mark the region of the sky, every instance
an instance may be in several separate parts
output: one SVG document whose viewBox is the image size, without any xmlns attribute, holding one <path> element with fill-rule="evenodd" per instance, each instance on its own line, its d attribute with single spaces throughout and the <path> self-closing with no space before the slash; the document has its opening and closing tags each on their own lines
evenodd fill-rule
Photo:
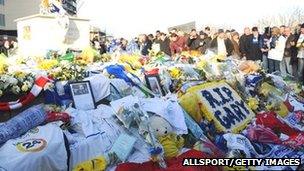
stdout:
<svg viewBox="0 0 304 171">
<path fill-rule="evenodd" d="M 304 0 L 83 0 L 79 3 L 78 16 L 81 17 L 91 19 L 91 25 L 99 27 L 102 30 L 117 37 L 130 38 L 142 33 L 155 33 L 156 30 L 167 31 L 167 28 L 173 26 L 193 21 L 196 21 L 196 25 L 197 29 L 200 29 L 207 25 L 219 26 L 220 25 L 228 25 L 237 30 L 242 32 L 242 28 L 246 26 L 253 26 L 257 21 L 257 20 L 266 16 L 272 16 L 278 13 L 283 13 L 293 9 L 296 7 L 304 8 Z"/>
</svg>

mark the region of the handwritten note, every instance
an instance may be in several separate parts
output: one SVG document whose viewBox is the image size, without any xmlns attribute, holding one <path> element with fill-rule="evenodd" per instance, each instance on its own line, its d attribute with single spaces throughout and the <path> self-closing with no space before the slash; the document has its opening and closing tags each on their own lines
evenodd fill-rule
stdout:
<svg viewBox="0 0 304 171">
<path fill-rule="evenodd" d="M 130 154 L 133 148 L 136 141 L 136 138 L 133 137 L 126 134 L 121 134 L 115 142 L 110 151 L 115 153 L 121 161 L 126 161 L 127 158 Z"/>
</svg>

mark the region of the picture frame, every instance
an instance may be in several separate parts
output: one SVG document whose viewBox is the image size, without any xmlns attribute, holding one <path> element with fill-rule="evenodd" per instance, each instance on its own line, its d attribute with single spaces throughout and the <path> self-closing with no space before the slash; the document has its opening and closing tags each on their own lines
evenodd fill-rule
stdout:
<svg viewBox="0 0 304 171">
<path fill-rule="evenodd" d="M 165 96 L 165 93 L 162 87 L 160 79 L 159 74 L 148 74 L 150 75 L 145 75 L 145 80 L 148 88 L 157 96 Z"/>
<path fill-rule="evenodd" d="M 76 81 L 78 82 L 73 82 L 69 83 L 70 90 L 73 100 L 73 106 L 77 109 L 83 110 L 87 110 L 96 109 L 96 104 L 93 95 L 91 85 L 89 81 Z"/>
</svg>

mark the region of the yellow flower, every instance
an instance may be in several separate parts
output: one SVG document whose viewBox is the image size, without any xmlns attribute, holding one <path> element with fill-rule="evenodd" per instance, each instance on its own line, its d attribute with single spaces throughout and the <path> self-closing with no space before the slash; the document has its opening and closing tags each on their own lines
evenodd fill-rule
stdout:
<svg viewBox="0 0 304 171">
<path fill-rule="evenodd" d="M 258 108 L 258 104 L 259 104 L 258 100 L 255 98 L 249 98 L 248 101 L 248 105 L 250 109 L 255 110 Z"/>
<path fill-rule="evenodd" d="M 39 69 L 45 70 L 49 70 L 53 68 L 54 66 L 58 65 L 58 61 L 56 60 L 43 60 L 38 66 Z"/>
<path fill-rule="evenodd" d="M 11 89 L 11 91 L 15 94 L 19 94 L 20 90 L 20 88 L 18 86 L 14 85 Z"/>
<path fill-rule="evenodd" d="M 197 68 L 201 70 L 207 66 L 207 61 L 205 60 L 201 60 L 201 61 L 197 63 Z"/>
<path fill-rule="evenodd" d="M 170 71 L 170 73 L 171 77 L 175 78 L 179 78 L 181 75 L 181 71 L 180 70 L 176 68 L 172 68 Z"/>
<path fill-rule="evenodd" d="M 277 108 L 276 113 L 280 116 L 284 118 L 285 117 L 288 115 L 289 111 L 286 105 L 282 102 L 282 104 L 281 102 L 278 106 L 278 110 Z"/>
<path fill-rule="evenodd" d="M 27 92 L 29 89 L 28 85 L 27 84 L 23 84 L 23 87 L 22 85 L 21 89 L 23 92 Z"/>
<path fill-rule="evenodd" d="M 269 104 L 265 106 L 268 111 L 271 111 L 274 107 L 274 105 L 273 104 Z"/>
<path fill-rule="evenodd" d="M 191 58 L 192 57 L 196 57 L 201 56 L 201 52 L 196 50 L 191 50 L 190 53 Z"/>
<path fill-rule="evenodd" d="M 7 64 L 6 57 L 1 54 L 0 55 L 0 74 L 6 73 L 5 72 L 7 68 Z"/>
<path fill-rule="evenodd" d="M 266 83 L 263 83 L 261 87 L 259 92 L 265 96 L 268 96 L 270 92 L 271 93 L 279 96 L 281 96 L 281 93 L 278 89 L 271 85 L 265 82 Z"/>
<path fill-rule="evenodd" d="M 226 58 L 224 54 L 217 54 L 219 55 L 215 56 L 216 59 L 221 60 L 225 60 Z"/>
<path fill-rule="evenodd" d="M 17 78 L 22 79 L 24 79 L 26 75 L 25 73 L 20 71 L 16 71 L 14 74 Z"/>
<path fill-rule="evenodd" d="M 78 164 L 77 164 L 75 168 L 73 168 L 73 171 L 91 171 L 95 170 L 102 171 L 106 170 L 107 165 L 107 161 L 105 157 L 104 156 L 100 156 L 95 158 L 94 159 L 85 161 Z"/>
<path fill-rule="evenodd" d="M 131 55 L 123 54 L 125 55 L 121 55 L 119 58 L 119 62 L 122 63 L 127 63 L 133 67 L 134 69 L 138 69 L 142 67 L 141 63 L 139 61 L 140 57 L 137 55 Z"/>
<path fill-rule="evenodd" d="M 85 48 L 82 52 L 81 54 L 81 58 L 84 62 L 85 61 L 86 64 L 91 63 L 94 61 L 94 56 L 96 56 L 98 52 L 94 49 L 91 47 L 87 47 L 89 48 Z"/>
<path fill-rule="evenodd" d="M 191 56 L 190 52 L 188 51 L 182 51 L 180 55 L 182 56 L 189 57 Z"/>
</svg>

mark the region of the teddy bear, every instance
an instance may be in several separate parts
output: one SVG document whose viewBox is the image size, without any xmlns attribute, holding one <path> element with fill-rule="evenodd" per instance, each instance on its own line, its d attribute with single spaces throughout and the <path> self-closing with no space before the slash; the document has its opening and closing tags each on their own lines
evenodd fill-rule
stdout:
<svg viewBox="0 0 304 171">
<path fill-rule="evenodd" d="M 184 145 L 184 141 L 183 137 L 180 136 L 173 132 L 173 129 L 169 122 L 167 121 L 163 118 L 159 116 L 155 115 L 153 115 L 149 120 L 150 124 L 151 132 L 163 147 L 164 151 L 164 154 L 165 158 L 171 158 L 176 157 L 181 154 L 180 153 L 181 150 Z"/>
</svg>

